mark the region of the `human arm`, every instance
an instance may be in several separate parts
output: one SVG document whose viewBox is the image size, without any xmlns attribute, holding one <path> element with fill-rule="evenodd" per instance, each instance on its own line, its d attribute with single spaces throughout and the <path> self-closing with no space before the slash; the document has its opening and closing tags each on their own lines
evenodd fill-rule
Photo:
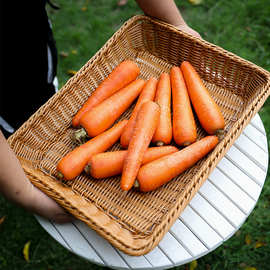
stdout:
<svg viewBox="0 0 270 270">
<path fill-rule="evenodd" d="M 33 184 L 29 181 L 22 168 L 19 161 L 7 142 L 2 132 L 0 130 L 0 192 L 9 200 L 19 205 L 29 211 L 54 221 L 60 223 L 71 221 L 71 216 L 64 211 L 58 204 L 38 189 L 32 185 Z"/>
<path fill-rule="evenodd" d="M 191 28 L 187 25 L 174 1 L 175 0 L 136 0 L 137 3 L 146 15 L 151 16 L 173 25 L 177 27 L 177 28 L 194 36 L 201 38 L 200 34 Z"/>
</svg>

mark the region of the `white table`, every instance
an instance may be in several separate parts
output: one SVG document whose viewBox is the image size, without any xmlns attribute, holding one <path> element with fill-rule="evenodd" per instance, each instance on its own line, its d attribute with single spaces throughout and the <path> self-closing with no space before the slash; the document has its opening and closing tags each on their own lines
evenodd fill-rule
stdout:
<svg viewBox="0 0 270 270">
<path fill-rule="evenodd" d="M 209 177 L 156 248 L 146 255 L 136 257 L 127 255 L 117 249 L 82 222 L 78 220 L 68 224 L 61 225 L 53 223 L 40 217 L 37 218 L 42 227 L 55 239 L 66 248 L 72 252 L 96 264 L 117 269 L 165 269 L 181 265 L 203 256 L 215 249 L 234 234 L 246 220 L 254 208 L 262 190 L 267 173 L 268 163 L 268 148 L 265 130 L 259 115 L 257 114 L 234 144 Z"/>
</svg>

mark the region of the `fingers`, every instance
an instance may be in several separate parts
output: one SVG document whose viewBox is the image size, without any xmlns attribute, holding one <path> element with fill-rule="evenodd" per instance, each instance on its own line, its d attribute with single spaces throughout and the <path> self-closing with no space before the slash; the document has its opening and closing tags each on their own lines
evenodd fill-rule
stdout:
<svg viewBox="0 0 270 270">
<path fill-rule="evenodd" d="M 70 214 L 66 213 L 58 213 L 54 215 L 50 220 L 56 223 L 62 224 L 67 223 L 74 221 L 74 216 L 73 218 Z"/>
<path fill-rule="evenodd" d="M 75 219 L 72 215 L 67 212 L 59 205 L 52 199 L 49 197 L 44 193 L 35 187 L 33 186 L 31 190 L 31 196 L 29 196 L 31 199 L 31 204 L 29 204 L 28 210 L 31 212 L 50 220 L 57 223 L 61 224 L 70 222 Z"/>
<path fill-rule="evenodd" d="M 201 35 L 198 32 L 191 28 L 186 24 L 182 24 L 175 27 L 178 28 L 178 29 L 191 35 L 199 38 L 202 39 Z"/>
</svg>

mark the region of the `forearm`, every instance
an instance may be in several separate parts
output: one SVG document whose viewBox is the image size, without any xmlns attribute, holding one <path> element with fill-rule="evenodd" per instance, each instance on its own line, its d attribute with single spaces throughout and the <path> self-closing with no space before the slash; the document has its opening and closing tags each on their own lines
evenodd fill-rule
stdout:
<svg viewBox="0 0 270 270">
<path fill-rule="evenodd" d="M 16 156 L 9 146 L 3 135 L 0 130 L 0 192 L 8 199 L 25 207 L 29 208 L 28 201 L 32 198 L 27 198 L 31 192 L 30 192 L 33 187 L 29 180 L 27 178 Z"/>
<path fill-rule="evenodd" d="M 180 26 L 178 25 L 186 24 L 178 8 L 173 0 L 136 0 L 137 3 L 146 15 L 156 18 L 171 24 L 175 26 Z"/>
</svg>

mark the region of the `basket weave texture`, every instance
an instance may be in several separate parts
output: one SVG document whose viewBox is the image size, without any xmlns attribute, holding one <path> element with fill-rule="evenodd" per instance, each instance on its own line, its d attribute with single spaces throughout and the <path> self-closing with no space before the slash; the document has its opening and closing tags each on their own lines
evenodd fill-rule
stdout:
<svg viewBox="0 0 270 270">
<path fill-rule="evenodd" d="M 244 128 L 261 107 L 270 93 L 270 76 L 267 71 L 219 47 L 184 33 L 169 25 L 145 16 L 135 16 L 126 22 L 107 42 L 63 87 L 8 139 L 9 143 L 19 158 L 24 169 L 32 183 L 56 201 L 76 217 L 83 221 L 109 241 L 113 245 L 129 255 L 139 255 L 146 254 L 156 246 L 198 190 L 219 161 L 225 154 Z M 208 155 L 187 171 L 157 190 L 147 193 L 141 193 L 134 190 L 127 192 L 122 191 L 119 184 L 120 176 L 97 181 L 89 176 L 82 174 L 73 181 L 65 182 L 59 182 L 56 178 L 56 165 L 63 155 L 75 147 L 70 135 L 75 131 L 71 127 L 71 120 L 74 115 L 99 84 L 113 69 L 117 64 L 126 59 L 133 59 L 139 66 L 141 71 L 140 78 L 147 79 L 153 76 L 157 78 L 163 72 L 168 72 L 173 65 L 178 65 L 185 60 L 190 61 L 198 72 L 217 103 L 221 108 L 226 121 L 225 135 L 216 148 Z M 206 135 L 197 121 L 199 139 Z M 128 118 L 131 113 L 131 109 L 122 115 L 121 119 Z M 110 150 L 120 149 L 120 145 L 116 144 Z"/>
</svg>

